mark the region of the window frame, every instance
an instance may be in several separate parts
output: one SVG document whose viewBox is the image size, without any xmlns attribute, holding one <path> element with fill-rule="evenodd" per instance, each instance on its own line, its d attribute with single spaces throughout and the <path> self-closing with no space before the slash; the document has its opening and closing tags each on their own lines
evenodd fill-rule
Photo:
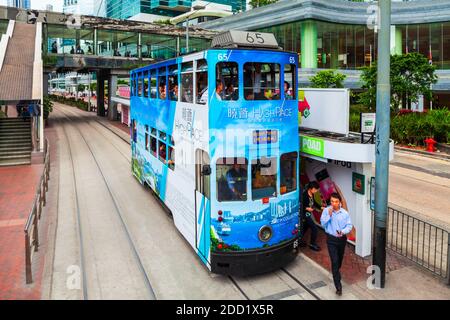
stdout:
<svg viewBox="0 0 450 320">
<path fill-rule="evenodd" d="M 163 66 L 165 67 L 161 67 L 157 68 L 157 99 L 162 100 L 168 100 L 168 79 L 167 70 L 167 66 Z M 164 77 L 165 79 L 165 90 L 166 94 L 165 99 L 161 99 L 159 90 L 160 86 L 160 78 L 161 78 Z M 164 70 L 163 74 L 161 74 L 160 70 Z"/>
<path fill-rule="evenodd" d="M 241 63 L 240 63 L 236 61 L 220 61 L 216 63 L 215 68 L 215 80 L 213 84 L 214 86 L 213 96 L 216 101 L 227 102 L 235 103 L 241 100 L 241 95 L 242 93 L 240 79 L 241 81 Z M 237 95 L 236 99 L 226 99 L 226 95 L 222 94 L 222 99 L 220 100 L 217 99 L 216 94 L 217 81 L 221 81 L 223 85 L 223 92 L 224 94 L 227 88 L 227 85 L 222 75 L 224 73 L 221 73 L 222 69 L 218 69 L 220 65 L 226 65 L 228 64 L 235 64 L 236 66 L 236 75 L 235 73 L 236 79 L 231 80 L 236 84 L 237 84 Z M 230 74 L 230 78 L 231 76 L 233 74 Z"/>
<path fill-rule="evenodd" d="M 282 98 L 282 93 L 284 86 L 284 84 L 282 89 L 281 83 L 283 78 L 282 75 L 282 67 L 281 69 L 282 64 L 275 62 L 260 62 L 248 61 L 242 64 L 242 72 L 244 88 L 243 90 L 244 94 L 244 101 L 280 101 Z M 260 90 L 261 90 L 260 94 L 262 94 L 261 98 L 256 98 L 254 90 L 254 82 L 253 85 L 253 99 L 247 99 L 246 92 L 247 88 L 245 87 L 246 79 L 246 73 L 244 72 L 247 64 L 252 64 L 252 66 L 257 64 L 261 65 L 271 65 L 275 66 L 275 70 L 271 68 L 271 72 L 267 73 L 260 72 L 261 74 L 261 82 L 262 82 L 264 74 L 268 74 L 272 75 L 272 71 L 275 77 L 271 81 L 275 85 L 268 87 L 267 85 L 268 81 L 266 79 L 266 85 L 264 88 L 261 84 Z M 278 88 L 279 93 L 278 95 L 274 94 L 273 93 L 272 97 L 278 97 L 275 99 L 271 99 L 267 98 L 264 91 L 266 90 L 277 91 Z M 278 66 L 278 87 L 276 85 L 277 77 L 276 66 Z"/>
<path fill-rule="evenodd" d="M 195 65 L 194 80 L 195 80 L 194 87 L 194 103 L 200 105 L 207 106 L 209 100 L 208 95 L 209 85 L 208 68 L 209 68 L 208 64 L 207 59 L 200 59 L 195 61 Z M 199 92 L 199 74 L 205 74 L 206 76 L 206 87 L 203 89 L 206 89 L 207 99 L 205 103 L 200 103 L 201 98 L 204 94 L 200 95 Z M 200 72 L 198 67 L 200 62 L 204 62 L 202 61 L 206 62 L 203 64 L 206 65 L 206 70 L 202 69 Z"/>
<path fill-rule="evenodd" d="M 254 201 L 258 201 L 267 198 L 274 198 L 278 197 L 278 175 L 279 177 L 278 170 L 278 157 L 274 156 L 270 157 L 262 156 L 258 158 L 252 159 L 251 164 L 251 194 L 252 192 L 251 200 Z M 273 185 L 274 190 L 274 194 L 270 195 L 265 195 L 261 197 L 255 197 L 255 189 L 265 189 L 273 186 L 267 186 L 267 185 L 262 188 L 255 188 L 254 185 L 254 180 L 257 179 L 253 177 L 253 166 L 258 165 L 258 161 L 263 159 L 263 158 L 272 161 L 272 166 L 274 162 L 276 166 L 274 174 L 269 176 L 275 177 L 272 179 L 275 183 L 274 187 Z M 261 171 L 262 167 L 258 169 Z M 256 163 L 253 162 L 256 161 Z"/>
<path fill-rule="evenodd" d="M 286 63 L 288 64 L 284 64 L 283 75 L 283 99 L 288 100 L 295 100 L 297 99 L 298 91 L 297 86 L 298 88 L 298 83 L 297 66 L 294 64 Z M 292 80 L 291 86 L 293 94 L 292 98 L 290 99 L 286 99 L 286 96 L 284 90 L 284 83 L 286 80 L 286 66 L 292 66 L 290 67 L 294 69 L 290 72 L 288 72 L 288 74 L 292 74 L 293 79 Z"/>
</svg>

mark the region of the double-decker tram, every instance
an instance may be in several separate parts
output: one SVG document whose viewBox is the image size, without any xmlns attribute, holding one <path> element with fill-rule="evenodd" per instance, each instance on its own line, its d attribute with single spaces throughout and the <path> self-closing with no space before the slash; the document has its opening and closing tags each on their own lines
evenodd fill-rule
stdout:
<svg viewBox="0 0 450 320">
<path fill-rule="evenodd" d="M 148 184 L 172 214 L 176 227 L 190 244 L 208 269 L 215 273 L 234 275 L 248 275 L 268 272 L 283 267 L 295 258 L 299 219 L 299 156 L 297 80 L 298 54 L 282 51 L 272 34 L 236 31 L 230 31 L 214 37 L 211 49 L 157 63 L 131 71 L 131 123 L 132 172 L 142 184 Z"/>
</svg>

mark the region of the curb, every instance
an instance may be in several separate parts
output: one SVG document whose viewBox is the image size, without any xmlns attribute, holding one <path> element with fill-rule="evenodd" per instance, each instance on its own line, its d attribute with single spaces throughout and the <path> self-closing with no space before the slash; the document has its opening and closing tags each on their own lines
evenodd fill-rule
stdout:
<svg viewBox="0 0 450 320">
<path fill-rule="evenodd" d="M 402 151 L 414 154 L 416 154 L 429 157 L 432 158 L 439 159 L 443 160 L 450 161 L 450 155 L 445 153 L 432 153 L 425 151 L 420 150 L 416 150 L 408 148 L 398 146 L 394 146 L 394 149 L 398 151 Z"/>
</svg>

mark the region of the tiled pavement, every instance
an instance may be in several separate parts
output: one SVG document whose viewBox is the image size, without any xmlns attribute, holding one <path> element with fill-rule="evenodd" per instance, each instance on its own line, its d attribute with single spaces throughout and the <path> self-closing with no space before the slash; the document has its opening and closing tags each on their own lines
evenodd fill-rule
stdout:
<svg viewBox="0 0 450 320">
<path fill-rule="evenodd" d="M 25 280 L 24 226 L 30 212 L 37 188 L 44 166 L 41 164 L 37 165 L 28 165 L 22 166 L 0 167 L 0 300 L 25 299 L 41 299 L 41 287 L 45 248 L 47 241 L 46 237 L 48 225 L 46 218 L 42 216 L 39 230 L 41 246 L 39 251 L 35 254 L 33 264 L 33 277 L 34 282 L 30 285 L 26 285 Z M 48 137 L 54 136 L 51 128 L 45 131 Z M 51 159 L 55 156 L 55 148 L 51 149 Z M 51 141 L 49 145 L 55 145 Z"/>
<path fill-rule="evenodd" d="M 347 243 L 343 264 L 341 270 L 342 279 L 349 284 L 353 284 L 366 279 L 370 276 L 366 272 L 368 266 L 372 265 L 372 257 L 363 258 L 355 254 L 355 249 L 353 245 Z M 300 251 L 308 257 L 330 272 L 331 274 L 331 264 L 326 243 L 326 236 L 323 230 L 319 229 L 317 244 L 323 249 L 319 252 L 314 251 L 307 247 L 301 248 Z M 394 253 L 387 251 L 386 262 L 386 272 L 388 273 L 414 264 L 409 260 Z M 308 230 L 304 238 L 309 244 L 310 235 Z"/>
</svg>

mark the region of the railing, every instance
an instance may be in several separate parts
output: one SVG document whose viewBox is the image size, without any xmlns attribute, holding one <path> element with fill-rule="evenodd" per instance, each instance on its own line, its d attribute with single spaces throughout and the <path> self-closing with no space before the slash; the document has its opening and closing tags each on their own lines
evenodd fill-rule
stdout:
<svg viewBox="0 0 450 320">
<path fill-rule="evenodd" d="M 441 277 L 446 279 L 448 285 L 450 282 L 450 237 L 448 231 L 412 216 L 393 208 L 389 207 L 388 211 L 387 228 L 387 248 L 392 250 L 416 263 L 422 267 Z"/>
<path fill-rule="evenodd" d="M 39 221 L 41 217 L 43 207 L 46 205 L 46 193 L 48 190 L 48 181 L 50 178 L 50 162 L 48 141 L 46 138 L 44 145 L 44 153 L 45 157 L 44 168 L 44 172 L 42 173 L 32 208 L 26 223 L 24 231 L 25 233 L 25 261 L 26 281 L 27 285 L 33 282 L 32 271 L 32 264 L 34 252 L 37 252 L 39 247 Z"/>
</svg>

